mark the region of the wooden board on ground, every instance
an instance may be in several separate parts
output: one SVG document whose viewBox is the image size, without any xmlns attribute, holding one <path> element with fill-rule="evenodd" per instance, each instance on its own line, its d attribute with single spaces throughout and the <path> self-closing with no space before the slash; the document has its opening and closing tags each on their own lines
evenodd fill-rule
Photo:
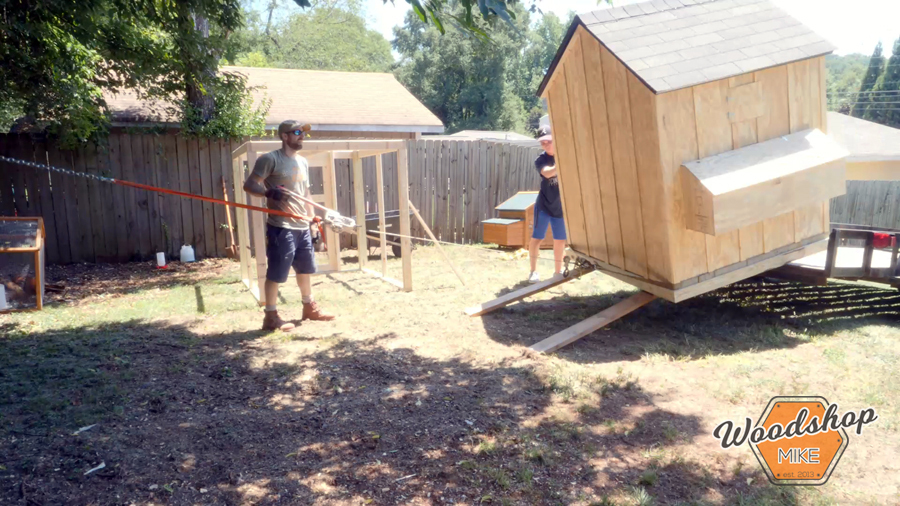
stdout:
<svg viewBox="0 0 900 506">
<path fill-rule="evenodd" d="M 593 316 L 586 319 L 573 326 L 566 329 L 533 345 L 529 349 L 542 353 L 549 353 L 580 339 L 597 330 L 623 317 L 656 299 L 655 295 L 641 291 Z"/>
<path fill-rule="evenodd" d="M 496 310 L 556 286 L 576 279 L 592 271 L 577 269 L 569 272 L 567 277 L 558 276 L 513 291 L 486 303 L 470 307 L 465 310 L 466 314 L 470 316 L 480 316 Z"/>
</svg>

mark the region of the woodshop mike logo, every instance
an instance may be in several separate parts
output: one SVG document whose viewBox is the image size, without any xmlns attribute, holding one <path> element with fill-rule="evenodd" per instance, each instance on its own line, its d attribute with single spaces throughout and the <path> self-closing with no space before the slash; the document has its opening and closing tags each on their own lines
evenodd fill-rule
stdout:
<svg viewBox="0 0 900 506">
<path fill-rule="evenodd" d="M 718 425 L 712 433 L 723 449 L 738 447 L 749 441 L 754 454 L 771 482 L 776 485 L 821 485 L 827 482 L 849 442 L 845 429 L 850 429 L 861 435 L 863 427 L 877 420 L 878 416 L 873 408 L 866 408 L 857 413 L 850 411 L 840 414 L 838 404 L 829 404 L 824 397 L 807 397 L 777 396 L 772 398 L 754 428 L 750 417 L 746 418 L 743 427 L 729 420 Z"/>
</svg>

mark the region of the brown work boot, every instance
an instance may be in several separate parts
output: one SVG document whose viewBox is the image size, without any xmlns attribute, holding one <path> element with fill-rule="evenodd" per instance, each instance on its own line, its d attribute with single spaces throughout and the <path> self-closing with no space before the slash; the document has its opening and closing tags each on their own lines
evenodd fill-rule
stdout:
<svg viewBox="0 0 900 506">
<path fill-rule="evenodd" d="M 315 301 L 308 303 L 303 303 L 303 313 L 302 320 L 327 321 L 335 320 L 335 316 L 324 312 L 321 310 Z"/>
<path fill-rule="evenodd" d="M 272 331 L 279 330 L 287 332 L 295 328 L 294 324 L 281 319 L 276 311 L 265 311 L 265 315 L 263 323 L 263 330 Z"/>
</svg>

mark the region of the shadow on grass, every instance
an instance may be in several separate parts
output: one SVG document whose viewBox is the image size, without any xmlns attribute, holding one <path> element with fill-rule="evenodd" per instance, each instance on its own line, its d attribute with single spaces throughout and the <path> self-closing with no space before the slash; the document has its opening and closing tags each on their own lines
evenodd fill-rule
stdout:
<svg viewBox="0 0 900 506">
<path fill-rule="evenodd" d="M 437 361 L 407 349 L 386 349 L 382 343 L 395 337 L 388 334 L 365 343 L 334 338 L 324 339 L 316 349 L 293 360 L 284 359 L 284 347 L 271 345 L 282 336 L 264 337 L 263 332 L 238 332 L 210 337 L 195 334 L 189 326 L 133 321 L 39 332 L 5 324 L 0 342 L 0 475 L 0 504 L 195 504 L 199 502 L 222 504 L 405 503 L 414 497 L 426 503 L 566 504 L 649 482 L 648 469 L 656 469 L 658 479 L 646 489 L 662 503 L 696 500 L 704 491 L 691 485 L 699 482 L 724 494 L 757 493 L 738 478 L 715 477 L 701 464 L 642 457 L 643 450 L 660 449 L 701 436 L 700 420 L 659 409 L 637 384 L 626 379 L 593 378 L 581 394 L 564 378 L 539 377 L 530 361 L 510 359 L 490 367 L 478 367 L 459 359 Z M 584 402 L 575 421 L 548 417 L 549 407 L 561 397 Z M 78 427 L 95 426 L 74 436 Z M 106 467 L 85 475 L 102 462 Z"/>
<path fill-rule="evenodd" d="M 560 350 L 560 354 L 572 360 L 586 362 L 636 360 L 647 354 L 662 354 L 673 359 L 696 359 L 712 354 L 727 354 L 755 350 L 791 348 L 808 341 L 811 336 L 829 336 L 837 332 L 874 324 L 896 325 L 900 319 L 900 291 L 855 284 L 832 284 L 825 286 L 810 286 L 792 282 L 754 280 L 743 282 L 675 304 L 659 299 L 644 307 Z M 560 296 L 547 300 L 522 302 L 482 317 L 487 334 L 503 344 L 534 344 L 587 318 L 630 296 L 633 291 L 619 291 L 601 296 Z"/>
<path fill-rule="evenodd" d="M 221 259 L 209 259 L 193 263 L 170 262 L 166 269 L 155 269 L 155 262 L 135 262 L 116 264 L 89 264 L 51 265 L 47 267 L 47 282 L 51 284 L 59 283 L 66 286 L 61 293 L 51 292 L 47 294 L 45 305 L 51 306 L 61 301 L 76 303 L 101 295 L 106 296 L 120 296 L 159 289 L 194 285 L 202 281 L 208 282 L 221 277 L 223 270 L 236 265 L 233 260 Z M 241 283 L 236 279 L 226 281 L 216 280 L 220 283 Z M 201 306 L 198 298 L 198 313 Z"/>
</svg>

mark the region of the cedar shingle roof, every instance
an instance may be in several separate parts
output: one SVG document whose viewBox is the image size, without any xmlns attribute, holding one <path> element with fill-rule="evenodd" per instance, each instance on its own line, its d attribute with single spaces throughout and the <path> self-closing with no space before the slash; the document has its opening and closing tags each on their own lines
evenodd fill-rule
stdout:
<svg viewBox="0 0 900 506">
<path fill-rule="evenodd" d="M 833 52 L 835 47 L 768 0 L 652 0 L 647 2 L 578 14 L 569 32 L 569 38 L 578 24 L 582 24 L 654 92 L 662 93 L 826 54 Z M 554 64 L 541 86 L 541 93 L 554 69 Z M 568 41 L 568 37 L 557 56 L 558 60 Z"/>
<path fill-rule="evenodd" d="M 443 123 L 397 81 L 392 74 L 325 71 L 223 66 L 220 71 L 246 75 L 249 87 L 260 86 L 265 89 L 252 92 L 257 100 L 266 97 L 272 100 L 266 123 L 272 127 L 287 119 L 294 119 L 312 124 L 315 130 L 358 130 L 362 127 L 375 127 L 389 131 L 413 131 L 437 133 L 443 132 Z M 107 100 L 114 113 L 114 122 L 172 122 L 177 120 L 160 114 L 152 109 L 152 105 L 138 99 L 134 93 L 123 93 L 115 96 L 107 95 Z"/>
</svg>

